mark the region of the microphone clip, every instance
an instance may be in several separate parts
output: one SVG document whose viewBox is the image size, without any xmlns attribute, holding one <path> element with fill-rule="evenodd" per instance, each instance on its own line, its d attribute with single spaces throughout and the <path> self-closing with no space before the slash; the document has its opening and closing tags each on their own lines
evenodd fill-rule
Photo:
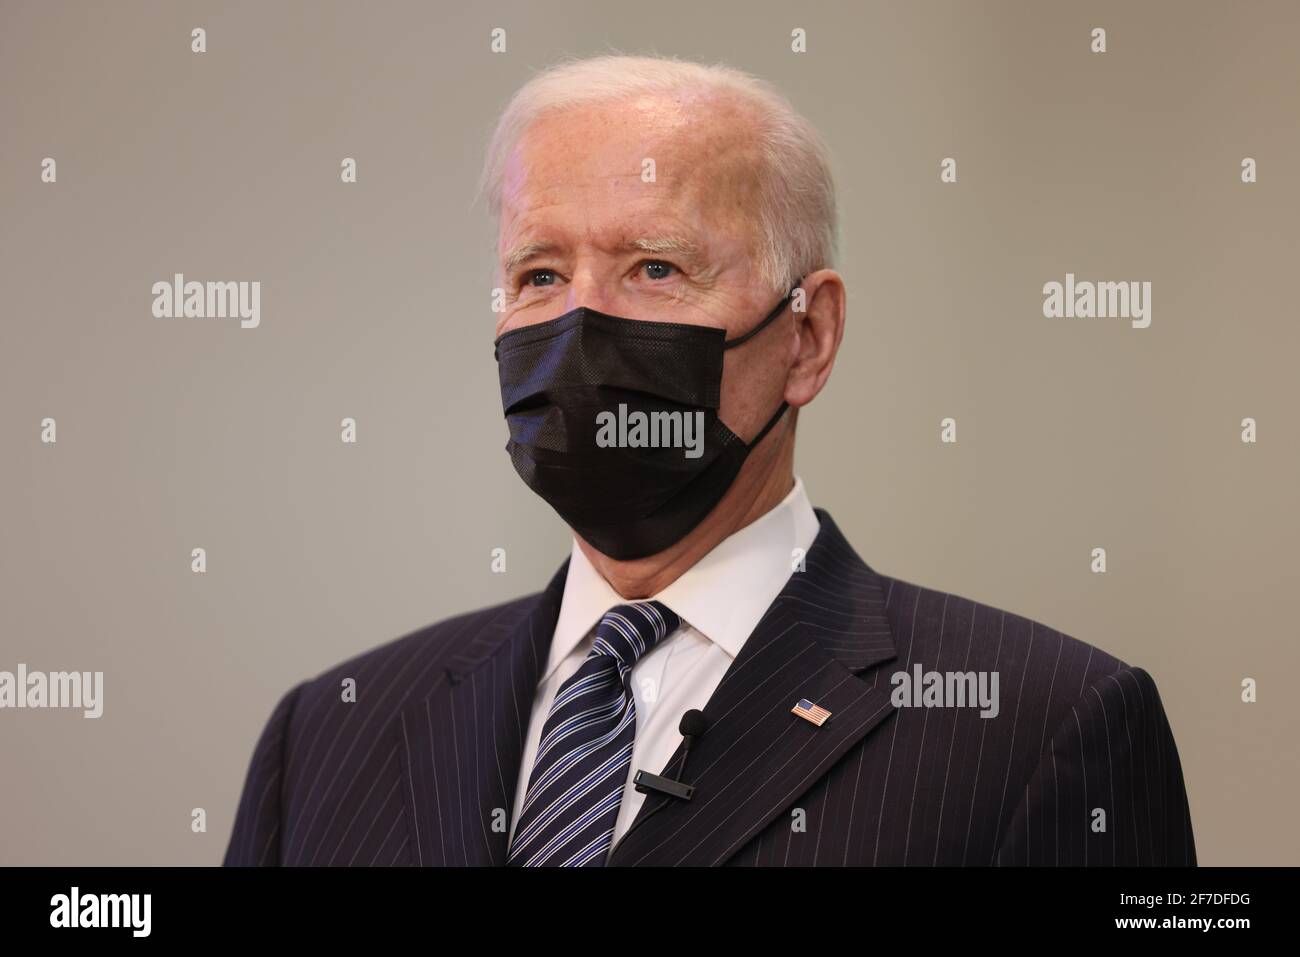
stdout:
<svg viewBox="0 0 1300 957">
<path fill-rule="evenodd" d="M 655 792 L 669 797 L 686 801 L 690 801 L 695 791 L 694 786 L 643 770 L 638 770 L 633 779 L 635 790 L 641 793 Z"/>
</svg>

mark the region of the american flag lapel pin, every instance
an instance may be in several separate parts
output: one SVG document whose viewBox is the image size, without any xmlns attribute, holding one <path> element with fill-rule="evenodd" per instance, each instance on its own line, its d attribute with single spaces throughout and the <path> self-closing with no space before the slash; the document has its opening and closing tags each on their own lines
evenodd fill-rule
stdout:
<svg viewBox="0 0 1300 957">
<path fill-rule="evenodd" d="M 806 699 L 800 699 L 792 709 L 792 713 L 810 722 L 819 727 L 831 716 L 831 712 Z"/>
</svg>

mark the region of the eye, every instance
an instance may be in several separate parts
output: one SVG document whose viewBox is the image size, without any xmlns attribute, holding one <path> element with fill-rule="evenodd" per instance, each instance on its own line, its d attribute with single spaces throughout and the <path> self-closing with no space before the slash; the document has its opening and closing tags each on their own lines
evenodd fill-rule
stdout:
<svg viewBox="0 0 1300 957">
<path fill-rule="evenodd" d="M 673 265 L 662 261 L 652 260 L 642 264 L 647 271 L 647 277 L 654 280 L 669 278 L 670 271 L 677 269 Z"/>
<path fill-rule="evenodd" d="M 530 270 L 524 274 L 522 278 L 525 284 L 535 287 L 542 287 L 552 285 L 555 275 L 554 271 L 545 268 Z M 545 281 L 545 277 L 550 277 L 550 281 Z M 544 280 L 540 282 L 534 282 L 538 279 Z"/>
</svg>

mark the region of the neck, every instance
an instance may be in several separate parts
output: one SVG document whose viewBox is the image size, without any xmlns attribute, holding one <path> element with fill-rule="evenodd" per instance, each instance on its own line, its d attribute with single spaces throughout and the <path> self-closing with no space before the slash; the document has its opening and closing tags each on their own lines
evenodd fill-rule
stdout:
<svg viewBox="0 0 1300 957">
<path fill-rule="evenodd" d="M 694 530 L 674 545 L 654 555 L 627 561 L 618 561 L 598 551 L 580 537 L 574 537 L 586 557 L 622 598 L 629 600 L 646 599 L 660 592 L 692 567 L 723 540 L 768 512 L 782 501 L 793 487 L 793 429 L 781 428 L 752 451 L 728 492 L 719 503 Z"/>
</svg>

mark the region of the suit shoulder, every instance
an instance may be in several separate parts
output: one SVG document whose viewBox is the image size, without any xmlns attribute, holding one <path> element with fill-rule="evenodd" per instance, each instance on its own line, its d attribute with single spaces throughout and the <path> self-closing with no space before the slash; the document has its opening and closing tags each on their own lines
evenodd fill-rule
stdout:
<svg viewBox="0 0 1300 957">
<path fill-rule="evenodd" d="M 930 588 L 902 579 L 880 576 L 886 597 L 885 609 L 899 649 L 899 659 L 924 660 L 942 658 L 948 662 L 966 663 L 964 670 L 995 670 L 1013 672 L 1034 686 L 1072 688 L 1079 694 L 1090 684 L 1131 667 L 1119 657 L 1041 621 L 960 595 Z"/>
<path fill-rule="evenodd" d="M 429 689 L 452 659 L 475 648 L 504 638 L 537 605 L 541 592 L 460 614 L 422 627 L 355 655 L 302 682 L 300 698 L 303 703 L 324 697 L 338 701 L 342 681 L 351 678 L 357 683 L 357 704 L 382 707 L 386 711 L 396 710 L 412 693 Z"/>
<path fill-rule="evenodd" d="M 1015 749 L 1027 766 L 1040 759 L 1056 731 L 1077 715 L 1129 714 L 1131 708 L 1150 709 L 1151 727 L 1162 727 L 1164 719 L 1154 681 L 1149 673 L 1092 644 L 1029 617 L 961 596 L 902 580 L 882 578 L 886 602 L 885 609 L 896 644 L 897 656 L 894 670 L 912 672 L 919 664 L 924 673 L 983 675 L 997 697 L 996 718 L 986 729 L 995 736 L 1005 735 L 1005 748 Z"/>
</svg>

